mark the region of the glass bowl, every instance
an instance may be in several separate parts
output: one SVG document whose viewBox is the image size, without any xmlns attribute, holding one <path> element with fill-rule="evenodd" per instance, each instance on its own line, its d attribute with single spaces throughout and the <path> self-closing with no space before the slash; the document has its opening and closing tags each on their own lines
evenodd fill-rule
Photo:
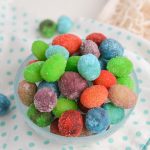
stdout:
<svg viewBox="0 0 150 150">
<path fill-rule="evenodd" d="M 27 116 L 27 107 L 23 104 L 22 103 L 19 98 L 17 91 L 18 89 L 18 85 L 21 80 L 23 80 L 23 70 L 30 60 L 37 59 L 32 55 L 30 55 L 30 56 L 26 58 L 24 62 L 22 63 L 17 72 L 17 74 L 15 80 L 14 88 L 16 103 L 19 110 L 23 117 L 23 118 L 28 125 L 30 127 L 38 134 L 40 135 L 38 136 L 43 136 L 43 137 L 48 139 L 54 142 L 64 144 L 86 144 L 91 142 L 95 142 L 102 139 L 107 137 L 114 133 L 116 131 L 123 125 L 130 115 L 134 108 L 130 109 L 126 109 L 125 112 L 125 116 L 123 120 L 117 124 L 113 125 L 112 124 L 108 130 L 101 133 L 88 136 L 80 137 L 66 137 L 57 135 L 50 132 L 49 126 L 44 128 L 39 127 L 30 120 Z M 137 95 L 138 93 L 138 81 L 135 72 L 133 72 L 132 75 L 133 78 L 135 83 L 135 91 Z"/>
</svg>

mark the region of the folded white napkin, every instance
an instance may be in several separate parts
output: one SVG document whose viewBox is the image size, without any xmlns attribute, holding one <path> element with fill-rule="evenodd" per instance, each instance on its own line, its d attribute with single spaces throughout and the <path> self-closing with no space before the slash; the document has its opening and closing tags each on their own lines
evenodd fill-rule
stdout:
<svg viewBox="0 0 150 150">
<path fill-rule="evenodd" d="M 150 25 L 150 0 L 109 0 L 104 7 L 100 12 L 97 18 L 97 20 L 117 26 L 127 29 L 127 30 L 142 36 L 147 39 L 150 40 L 150 31 L 149 33 Z"/>
</svg>

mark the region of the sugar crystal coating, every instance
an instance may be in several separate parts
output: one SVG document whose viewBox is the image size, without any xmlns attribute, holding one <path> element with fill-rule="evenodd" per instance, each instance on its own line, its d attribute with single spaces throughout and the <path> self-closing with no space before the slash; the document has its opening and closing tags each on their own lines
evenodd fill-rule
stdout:
<svg viewBox="0 0 150 150">
<path fill-rule="evenodd" d="M 58 98 L 60 95 L 60 93 L 57 82 L 51 82 L 41 81 L 38 86 L 38 90 L 45 87 L 52 89 L 57 95 Z"/>
<path fill-rule="evenodd" d="M 39 60 L 44 61 L 42 60 L 46 60 L 45 54 L 47 47 L 48 49 L 48 44 L 43 41 L 39 40 L 35 41 L 32 43 L 32 49 L 31 47 L 33 55 Z"/>
<path fill-rule="evenodd" d="M 107 64 L 107 70 L 114 74 L 115 76 L 120 77 L 126 76 L 130 74 L 133 70 L 133 65 L 132 63 L 128 58 L 124 57 L 115 57 L 117 58 L 112 58 Z"/>
<path fill-rule="evenodd" d="M 69 18 L 65 16 L 61 16 L 58 20 L 57 30 L 61 35 L 56 36 L 49 45 L 42 41 L 38 40 L 33 42 L 32 47 L 32 53 L 38 59 L 29 62 L 24 69 L 24 77 L 25 81 L 23 81 L 19 84 L 18 93 L 22 102 L 28 106 L 27 116 L 38 126 L 43 127 L 49 126 L 50 132 L 58 135 L 67 137 L 88 136 L 102 132 L 106 132 L 110 128 L 111 133 L 111 126 L 120 122 L 126 117 L 126 112 L 124 109 L 132 108 L 136 105 L 137 97 L 133 91 L 134 85 L 133 81 L 129 75 L 133 70 L 133 64 L 129 59 L 123 56 L 124 48 L 118 41 L 108 38 L 101 33 L 91 33 L 86 38 L 81 40 L 79 37 L 73 34 L 61 34 L 66 33 L 70 30 L 72 26 Z M 48 25 L 46 21 L 43 26 L 42 34 L 49 35 L 51 36 L 54 31 L 52 22 Z M 2 108 L 0 106 L 0 113 Z M 38 85 L 37 89 L 36 83 Z"/>
<path fill-rule="evenodd" d="M 99 133 L 105 130 L 109 127 L 110 123 L 109 116 L 108 118 L 108 113 L 102 108 L 92 108 L 94 109 L 90 109 L 87 113 L 86 116 L 86 120 L 85 124 L 87 129 L 88 130 L 93 133 Z"/>
<path fill-rule="evenodd" d="M 85 89 L 82 93 L 80 97 L 80 101 L 83 106 L 87 108 L 90 108 L 99 107 L 107 100 L 108 92 L 106 88 L 104 86 L 100 85 L 94 85 L 92 86 L 91 86 Z"/>
<path fill-rule="evenodd" d="M 109 120 L 110 118 L 110 123 L 112 124 L 116 124 L 123 120 L 125 116 L 125 114 L 124 109 L 116 106 L 112 103 L 107 103 L 103 105 L 103 109 L 105 109 L 108 114 Z"/>
<path fill-rule="evenodd" d="M 67 62 L 66 69 L 65 70 L 67 71 L 71 71 L 78 72 L 77 65 L 80 58 L 80 56 L 73 56 L 69 57 L 69 58 Z"/>
<path fill-rule="evenodd" d="M 59 45 L 52 45 L 47 48 L 49 49 L 47 49 L 45 54 L 46 58 L 50 58 L 51 56 L 55 54 L 59 54 L 63 55 L 67 60 L 69 56 L 69 54 L 68 50 L 64 47 Z"/>
<path fill-rule="evenodd" d="M 78 71 L 82 77 L 89 81 L 92 81 L 96 79 L 99 75 L 101 70 L 99 62 L 97 58 L 92 54 L 87 54 L 82 56 L 81 56 L 78 62 L 77 69 L 78 67 Z"/>
<path fill-rule="evenodd" d="M 67 16 L 60 16 L 57 23 L 57 31 L 61 34 L 68 33 L 71 29 L 73 25 L 73 23 L 71 19 Z"/>
<path fill-rule="evenodd" d="M 80 38 L 78 36 L 71 34 L 61 34 L 63 35 L 59 35 L 54 38 L 52 42 L 52 45 L 59 45 L 64 47 L 68 50 L 70 54 L 72 54 L 78 51 L 78 49 L 79 49 L 82 42 Z"/>
<path fill-rule="evenodd" d="M 4 115 L 8 112 L 10 105 L 11 104 L 9 100 L 5 95 L 0 93 L 0 116 Z"/>
<path fill-rule="evenodd" d="M 89 54 L 90 53 L 94 55 L 98 58 L 99 58 L 100 54 L 97 44 L 90 40 L 87 40 L 83 41 L 83 42 L 80 48 L 80 54 L 85 55 L 85 54 Z"/>
<path fill-rule="evenodd" d="M 80 135 L 81 137 L 85 136 L 89 136 L 93 134 L 87 130 L 85 123 L 86 115 L 84 114 L 82 114 L 83 120 L 83 127 L 82 131 Z"/>
<path fill-rule="evenodd" d="M 51 112 L 56 105 L 57 103 L 57 96 L 52 89 L 48 88 L 44 87 L 46 88 L 43 88 L 37 91 L 37 92 L 34 97 L 34 104 L 36 108 L 37 109 L 41 112 Z"/>
<path fill-rule="evenodd" d="M 123 85 L 124 85 L 133 90 L 135 86 L 134 80 L 129 76 L 127 76 L 123 77 L 117 78 L 117 83 Z"/>
<path fill-rule="evenodd" d="M 79 97 L 81 93 L 88 85 L 87 81 L 81 77 L 78 73 L 74 72 L 65 72 L 59 81 L 58 80 L 58 85 L 60 90 L 62 94 L 63 95 L 68 98 L 71 99 L 75 99 L 79 98 Z"/>
<path fill-rule="evenodd" d="M 60 133 L 58 127 L 58 119 L 56 119 L 53 121 L 52 122 L 50 125 L 50 132 L 56 134 L 60 135 Z"/>
<path fill-rule="evenodd" d="M 94 84 L 97 85 L 102 85 L 106 87 L 107 88 L 111 87 L 112 85 L 116 84 L 116 77 L 110 72 L 106 70 L 101 70 L 101 72 L 99 76 L 95 81 L 94 79 Z"/>
<path fill-rule="evenodd" d="M 52 111 L 55 116 L 56 117 L 60 117 L 62 114 L 63 113 L 68 110 L 77 110 L 78 108 L 76 101 L 71 100 L 69 99 L 63 98 L 59 98 L 57 102 L 57 104 L 53 110 L 54 111 Z"/>
<path fill-rule="evenodd" d="M 49 125 L 50 125 L 51 121 L 52 121 L 52 117 L 51 113 L 43 112 L 41 112 L 36 109 L 34 104 L 31 104 L 28 109 L 27 111 L 27 115 L 37 126 L 41 127 L 45 127 Z"/>
<path fill-rule="evenodd" d="M 33 63 L 29 65 L 24 68 L 24 79 L 29 82 L 34 83 L 41 81 L 42 81 L 42 77 L 40 73 L 40 71 L 44 63 L 43 61 L 40 61 Z"/>
<path fill-rule="evenodd" d="M 39 30 L 41 34 L 41 35 L 47 38 L 49 38 L 53 36 L 55 34 L 56 30 L 56 23 L 53 21 L 49 19 L 45 19 L 47 20 L 43 20 L 40 24 L 39 26 Z"/>
<path fill-rule="evenodd" d="M 73 137 L 78 136 L 81 134 L 83 127 L 83 120 L 82 116 L 80 112 L 75 110 L 70 110 L 65 112 L 64 112 L 59 119 L 58 126 L 59 130 L 61 135 L 69 137 Z"/>
<path fill-rule="evenodd" d="M 28 106 L 32 103 L 33 103 L 35 92 L 36 94 L 37 88 L 37 87 L 35 83 L 30 83 L 24 80 L 20 81 L 22 82 L 19 82 L 18 90 L 18 94 L 20 98 L 20 100 L 21 100 L 23 104 Z"/>
<path fill-rule="evenodd" d="M 59 54 L 55 54 L 53 55 L 48 59 L 45 61 L 40 71 L 42 77 L 45 81 L 50 82 L 54 82 L 58 80 L 59 80 L 59 79 L 63 74 L 65 71 L 66 63 L 67 63 L 66 59 L 61 55 Z"/>
<path fill-rule="evenodd" d="M 135 93 L 130 89 L 125 86 L 117 84 L 115 85 L 114 85 L 110 87 L 108 97 L 111 101 L 113 103 L 117 106 L 123 108 L 127 109 L 130 108 L 131 108 L 135 106 L 137 101 L 137 97 Z"/>
<path fill-rule="evenodd" d="M 117 41 L 113 39 L 106 39 L 100 44 L 99 48 L 100 52 L 103 57 L 103 58 L 108 59 L 110 59 L 117 56 L 122 56 L 124 51 L 124 49 L 121 44 Z"/>
<path fill-rule="evenodd" d="M 102 41 L 106 39 L 106 36 L 104 34 L 100 33 L 93 33 L 89 34 L 86 38 L 86 40 L 91 40 L 97 44 L 99 46 L 100 45 Z"/>
</svg>

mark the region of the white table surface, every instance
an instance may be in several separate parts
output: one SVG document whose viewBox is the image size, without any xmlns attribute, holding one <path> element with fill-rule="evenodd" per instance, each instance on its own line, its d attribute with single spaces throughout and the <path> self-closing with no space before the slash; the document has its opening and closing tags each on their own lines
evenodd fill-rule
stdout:
<svg viewBox="0 0 150 150">
<path fill-rule="evenodd" d="M 81 17 L 88 18 L 96 18 L 99 14 L 103 7 L 106 3 L 109 0 L 15 0 L 16 5 L 21 8 L 27 11 L 34 16 L 37 16 L 41 18 L 46 18 L 48 17 L 52 19 L 57 20 L 58 17 L 63 14 L 67 15 L 73 18 L 77 18 Z"/>
</svg>

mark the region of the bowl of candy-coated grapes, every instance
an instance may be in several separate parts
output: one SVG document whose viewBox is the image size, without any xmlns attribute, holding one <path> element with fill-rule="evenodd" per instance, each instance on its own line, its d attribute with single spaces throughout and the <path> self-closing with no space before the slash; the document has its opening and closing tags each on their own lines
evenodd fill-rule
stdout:
<svg viewBox="0 0 150 150">
<path fill-rule="evenodd" d="M 119 129 L 127 119 L 133 110 L 137 102 L 137 95 L 138 85 L 133 63 L 131 59 L 124 55 L 124 48 L 121 43 L 112 37 L 110 38 L 100 32 L 93 32 L 81 38 L 85 39 L 83 40 L 76 34 L 69 33 L 58 35 L 52 39 L 51 45 L 41 40 L 32 41 L 31 50 L 31 54 L 22 64 L 18 70 L 15 81 L 15 94 L 18 107 L 26 123 L 41 136 L 43 136 L 57 143 L 83 143 L 89 141 L 95 141 L 107 137 Z"/>
</svg>

